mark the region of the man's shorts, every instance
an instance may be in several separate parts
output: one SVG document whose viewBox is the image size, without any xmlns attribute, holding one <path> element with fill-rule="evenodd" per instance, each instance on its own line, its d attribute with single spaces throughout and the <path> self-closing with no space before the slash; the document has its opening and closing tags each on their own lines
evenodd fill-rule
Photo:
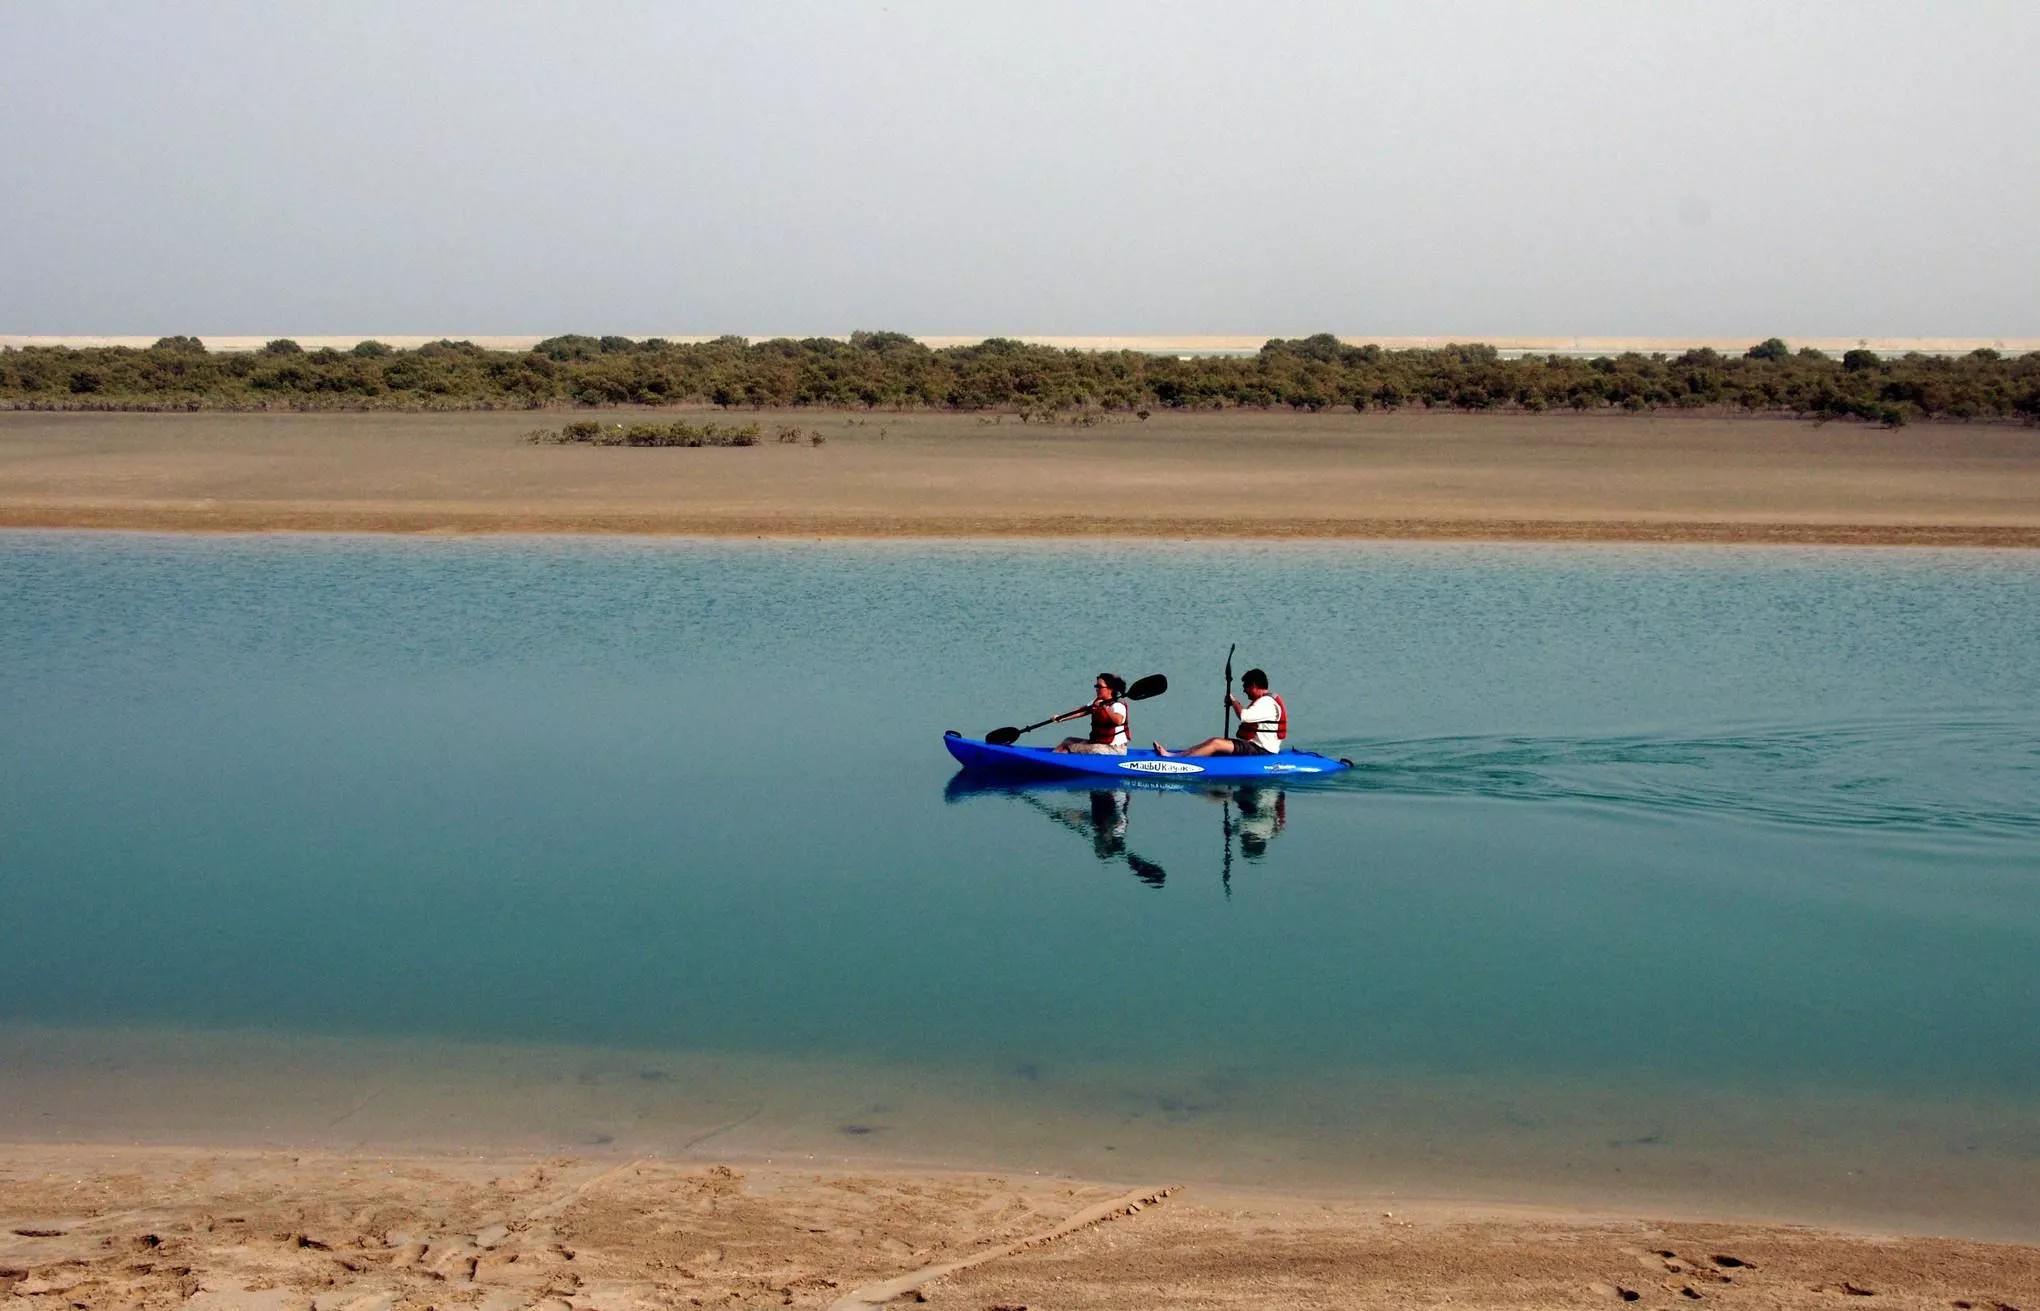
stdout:
<svg viewBox="0 0 2040 1311">
<path fill-rule="evenodd" d="M 1270 755 L 1278 753 L 1262 746 L 1250 739 L 1236 737 L 1233 741 L 1233 755 Z"/>
<path fill-rule="evenodd" d="M 1071 744 L 1067 749 L 1067 753 L 1121 756 L 1127 754 L 1127 748 L 1124 744 L 1118 746 L 1085 742 Z"/>
</svg>

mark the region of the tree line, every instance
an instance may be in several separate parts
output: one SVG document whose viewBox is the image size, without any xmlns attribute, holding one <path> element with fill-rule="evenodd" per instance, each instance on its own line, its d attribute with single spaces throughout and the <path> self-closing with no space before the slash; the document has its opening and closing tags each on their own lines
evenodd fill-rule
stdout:
<svg viewBox="0 0 2040 1311">
<path fill-rule="evenodd" d="M 1141 352 L 1069 350 L 999 338 L 937 350 L 897 332 L 856 332 L 846 340 L 722 337 L 702 344 L 573 335 L 549 338 L 526 350 L 492 350 L 449 339 L 406 350 L 367 340 L 347 350 L 305 350 L 284 338 L 251 352 L 213 352 L 193 336 L 164 337 L 148 348 L 35 346 L 0 350 L 0 407 L 41 409 L 222 410 L 255 409 L 479 409 L 713 404 L 727 408 L 791 407 L 1016 410 L 1025 419 L 1064 412 L 1249 407 L 1299 410 L 1437 408 L 1471 411 L 1718 410 L 1859 419 L 1896 427 L 1915 419 L 2040 421 L 2040 352 L 2008 358 L 1987 348 L 1959 357 L 1848 351 L 1838 359 L 1773 337 L 1735 355 L 1704 348 L 1673 355 L 1629 353 L 1591 358 L 1551 355 L 1504 358 L 1491 346 L 1473 343 L 1404 351 L 1344 343 L 1330 334 L 1268 341 L 1255 355 L 1178 357 Z"/>
</svg>

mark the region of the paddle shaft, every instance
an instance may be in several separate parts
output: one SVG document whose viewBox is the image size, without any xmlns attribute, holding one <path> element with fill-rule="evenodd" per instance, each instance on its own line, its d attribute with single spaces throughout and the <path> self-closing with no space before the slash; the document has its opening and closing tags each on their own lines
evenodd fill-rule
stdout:
<svg viewBox="0 0 2040 1311">
<path fill-rule="evenodd" d="M 1230 811 L 1230 801 L 1234 792 L 1229 786 L 1224 792 L 1222 798 L 1222 864 L 1221 877 L 1225 897 L 1229 902 L 1231 893 L 1230 883 L 1233 855 L 1233 827 Z"/>
<path fill-rule="evenodd" d="M 1226 900 L 1230 900 L 1230 879 L 1232 859 L 1232 826 L 1230 812 L 1231 789 L 1227 787 L 1222 798 L 1222 884 Z M 1221 736 L 1227 735 L 1231 730 L 1233 681 L 1232 663 L 1236 648 L 1236 643 L 1229 645 L 1225 666 L 1225 690 L 1222 714 Z"/>
<path fill-rule="evenodd" d="M 1232 660 L 1236 649 L 1236 643 L 1229 645 L 1225 668 L 1224 708 L 1222 712 L 1221 736 L 1225 736 L 1231 731 L 1231 703 L 1233 688 Z"/>
</svg>

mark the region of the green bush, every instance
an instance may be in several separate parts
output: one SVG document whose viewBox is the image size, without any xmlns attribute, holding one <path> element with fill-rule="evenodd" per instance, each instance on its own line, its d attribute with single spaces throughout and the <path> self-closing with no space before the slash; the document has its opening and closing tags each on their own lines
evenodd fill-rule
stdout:
<svg viewBox="0 0 2040 1311">
<path fill-rule="evenodd" d="M 1721 409 L 1886 423 L 1922 419 L 2037 420 L 2032 398 L 2040 387 L 2040 353 L 2010 358 L 1990 348 L 1957 359 L 1912 353 L 1884 360 L 1861 348 L 1834 360 L 1772 337 L 1739 355 L 1699 349 L 1675 355 L 1629 353 L 1592 359 L 1540 355 L 1508 360 L 1481 343 L 1396 351 L 1340 342 L 1329 334 L 1271 340 L 1252 356 L 1180 359 L 1131 351 L 1077 352 L 1001 339 L 935 351 L 896 333 L 860 332 L 848 342 L 819 338 L 685 344 L 614 337 L 556 336 L 526 351 L 494 351 L 446 340 L 408 351 L 367 340 L 346 351 L 306 351 L 282 338 L 255 352 L 208 352 L 195 337 L 165 337 L 149 348 L 0 347 L 0 407 L 163 409 L 470 409 L 715 403 L 723 407 L 942 408 L 1021 414 L 1028 422 L 1081 423 L 1159 410 L 1455 408 L 1470 411 Z M 624 427 L 562 430 L 561 440 L 595 444 L 744 445 L 743 425 L 627 419 Z M 802 439 L 800 425 L 780 425 L 769 435 L 792 445 Z M 636 430 L 643 421 L 666 427 L 664 435 Z"/>
</svg>

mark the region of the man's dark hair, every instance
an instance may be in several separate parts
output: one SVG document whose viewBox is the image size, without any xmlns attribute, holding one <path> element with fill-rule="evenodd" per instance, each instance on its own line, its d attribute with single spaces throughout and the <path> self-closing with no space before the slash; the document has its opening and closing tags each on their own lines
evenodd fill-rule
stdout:
<svg viewBox="0 0 2040 1311">
<path fill-rule="evenodd" d="M 1253 685 L 1267 688 L 1272 686 L 1266 672 L 1259 668 L 1250 668 L 1241 677 L 1242 686 Z"/>
<path fill-rule="evenodd" d="M 1098 676 L 1099 680 L 1105 682 L 1110 688 L 1114 697 L 1123 695 L 1127 687 L 1126 681 L 1116 673 L 1102 672 Z"/>
</svg>

